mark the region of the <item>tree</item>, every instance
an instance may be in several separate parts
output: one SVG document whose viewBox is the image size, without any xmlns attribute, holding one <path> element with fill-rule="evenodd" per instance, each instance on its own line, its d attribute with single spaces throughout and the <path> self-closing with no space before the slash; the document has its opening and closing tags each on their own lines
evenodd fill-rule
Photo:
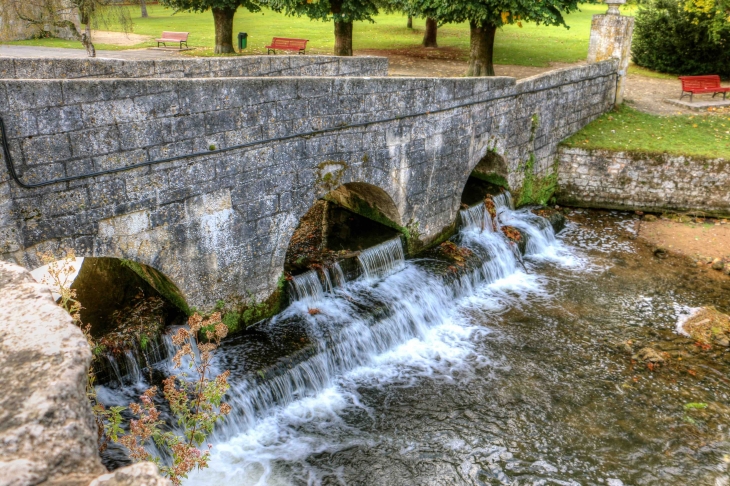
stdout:
<svg viewBox="0 0 730 486">
<path fill-rule="evenodd" d="M 437 41 L 437 37 L 438 23 L 436 19 L 429 17 L 426 20 L 426 27 L 422 44 L 425 47 L 434 48 L 438 48 Z"/>
<path fill-rule="evenodd" d="M 115 0 L 4 0 L 5 4 L 21 20 L 29 24 L 38 26 L 43 36 L 54 36 L 58 29 L 63 29 L 71 33 L 74 38 L 80 40 L 86 49 L 88 57 L 95 57 L 96 53 L 91 36 L 91 26 L 108 25 L 112 24 L 121 26 L 125 33 L 131 31 L 131 20 L 127 9 Z M 74 22 L 76 18 L 80 19 L 80 23 Z M 80 24 L 84 24 L 83 32 Z"/>
<path fill-rule="evenodd" d="M 636 15 L 635 28 L 632 44 L 632 61 L 638 65 L 661 72 L 684 75 L 718 74 L 723 77 L 730 78 L 730 32 L 719 23 L 714 4 L 707 10 L 696 8 L 697 0 L 685 2 L 678 0 L 654 0 L 640 8 Z"/>
<path fill-rule="evenodd" d="M 143 18 L 148 18 L 148 14 L 146 4 L 146 0 L 140 0 L 141 16 Z"/>
<path fill-rule="evenodd" d="M 536 1 L 514 0 L 412 0 L 414 10 L 419 16 L 437 19 L 439 24 L 469 22 L 471 35 L 468 76 L 491 76 L 495 75 L 493 64 L 494 40 L 497 29 L 505 25 L 514 24 L 521 26 L 522 22 L 533 22 L 539 25 L 566 25 L 562 14 L 578 9 L 578 0 L 544 0 Z"/>
<path fill-rule="evenodd" d="M 686 0 L 684 4 L 684 10 L 697 18 L 710 20 L 709 30 L 712 41 L 716 43 L 723 43 L 730 33 L 730 0 Z M 698 19 L 696 23 L 701 22 Z"/>
<path fill-rule="evenodd" d="M 268 0 L 268 5 L 275 11 L 284 12 L 288 15 L 300 16 L 304 15 L 314 20 L 333 21 L 334 25 L 335 41 L 334 54 L 338 56 L 349 56 L 353 55 L 352 43 L 353 21 L 368 21 L 373 22 L 373 17 L 379 12 L 375 0 Z"/>
<path fill-rule="evenodd" d="M 260 11 L 260 6 L 256 0 L 161 0 L 161 4 L 171 7 L 176 11 L 181 11 L 204 12 L 211 9 L 213 15 L 215 28 L 215 53 L 231 53 L 235 52 L 233 41 L 233 19 L 238 8 L 242 7 L 251 12 L 256 12 Z"/>
</svg>

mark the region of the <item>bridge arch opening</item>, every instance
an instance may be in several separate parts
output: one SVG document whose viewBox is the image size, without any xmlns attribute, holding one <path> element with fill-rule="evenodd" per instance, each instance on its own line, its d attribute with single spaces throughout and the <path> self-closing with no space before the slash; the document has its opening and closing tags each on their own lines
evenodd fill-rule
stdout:
<svg viewBox="0 0 730 486">
<path fill-rule="evenodd" d="M 108 257 L 95 257 L 77 258 L 71 253 L 56 259 L 49 254 L 42 256 L 44 265 L 30 272 L 36 280 L 51 287 L 53 297 L 58 301 L 65 297 L 70 297 L 81 305 L 78 323 L 96 345 L 95 354 L 96 358 L 92 364 L 98 382 L 121 385 L 126 382 L 137 382 L 141 373 L 153 373 L 154 364 L 167 358 L 168 352 L 164 335 L 168 327 L 185 324 L 189 310 L 178 288 L 163 274 L 150 266 L 124 259 Z M 66 307 L 69 311 L 71 302 Z"/>
<path fill-rule="evenodd" d="M 392 199 L 382 188 L 366 183 L 355 182 L 344 184 L 329 192 L 322 198 L 316 201 L 302 218 L 290 241 L 285 262 L 285 272 L 294 275 L 355 256 L 360 251 L 377 245 L 400 235 L 404 230 L 401 224 L 401 217 L 397 207 Z"/>
<path fill-rule="evenodd" d="M 486 154 L 478 163 L 470 175 L 466 183 L 462 193 L 461 204 L 473 205 L 483 201 L 486 195 L 490 194 L 495 195 L 501 193 L 504 189 L 509 190 L 508 178 L 509 174 L 508 166 L 505 158 L 494 151 L 490 150 Z"/>
</svg>

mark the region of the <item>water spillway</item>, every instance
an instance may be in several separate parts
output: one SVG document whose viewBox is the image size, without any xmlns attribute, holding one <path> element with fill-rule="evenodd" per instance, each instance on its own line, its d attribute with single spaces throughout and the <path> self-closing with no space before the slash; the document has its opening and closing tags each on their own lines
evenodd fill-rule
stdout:
<svg viewBox="0 0 730 486">
<path fill-rule="evenodd" d="M 232 387 L 227 400 L 235 409 L 210 440 L 214 445 L 209 468 L 192 474 L 186 485 L 391 484 L 604 484 L 619 477 L 627 484 L 660 484 L 661 467 L 671 469 L 680 484 L 689 477 L 716 478 L 729 439 L 721 427 L 703 440 L 694 460 L 680 473 L 666 450 L 687 454 L 694 444 L 681 445 L 683 403 L 692 400 L 728 399 L 719 379 L 685 390 L 668 378 L 663 397 L 681 412 L 674 422 L 668 404 L 661 401 L 662 414 L 645 414 L 651 391 L 663 385 L 659 374 L 643 385 L 629 356 L 617 355 L 603 339 L 620 340 L 619 328 L 638 346 L 648 319 L 665 319 L 674 328 L 672 299 L 688 298 L 675 291 L 660 293 L 668 278 L 636 277 L 637 265 L 623 252 L 621 265 L 605 270 L 619 250 L 626 252 L 630 246 L 609 230 L 572 225 L 558 238 L 543 211 L 513 210 L 507 198 L 495 205 L 499 231 L 483 223 L 485 210 L 479 205 L 464 209 L 461 229 L 453 241 L 472 252 L 462 268 L 433 250 L 417 259 L 400 260 L 391 240 L 388 249 L 378 248 L 379 268 L 391 269 L 367 278 L 360 262 L 360 276 L 335 284 L 333 270 L 315 269 L 322 290 L 296 298 L 283 313 L 226 342 L 214 363 L 218 370 L 230 370 Z M 525 238 L 523 268 L 513 242 L 504 236 L 503 227 L 517 228 Z M 656 448 L 662 437 L 674 437 L 681 442 Z"/>
</svg>

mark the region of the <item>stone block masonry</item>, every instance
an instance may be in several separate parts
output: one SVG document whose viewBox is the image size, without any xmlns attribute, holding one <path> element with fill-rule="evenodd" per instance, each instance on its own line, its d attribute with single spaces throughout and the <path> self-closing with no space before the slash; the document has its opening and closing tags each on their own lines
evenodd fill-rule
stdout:
<svg viewBox="0 0 730 486">
<path fill-rule="evenodd" d="M 4 171 L 0 176 L 0 257 L 31 269 L 39 265 L 36 252 L 73 247 L 79 256 L 121 257 L 154 267 L 176 284 L 191 306 L 209 310 L 218 301 L 264 300 L 277 290 L 289 241 L 301 218 L 315 201 L 342 184 L 356 182 L 381 188 L 397 208 L 397 222 L 421 245 L 430 243 L 455 223 L 462 191 L 473 169 L 491 150 L 505 159 L 510 187 L 519 191 L 528 171 L 536 178 L 554 172 L 558 144 L 614 105 L 617 65 L 616 60 L 551 72 L 516 82 L 511 78 L 379 78 L 323 77 L 30 80 L 0 80 L 0 113 L 6 124 L 11 155 L 25 183 L 79 176 L 175 156 L 186 157 L 93 177 L 85 177 L 31 189 L 20 188 Z"/>
<path fill-rule="evenodd" d="M 70 315 L 54 302 L 49 288 L 36 282 L 25 269 L 5 262 L 0 262 L 0 370 L 0 385 L 3 391 L 0 395 L 0 484 L 18 486 L 45 484 L 76 486 L 96 485 L 118 486 L 125 484 L 168 486 L 170 482 L 160 477 L 155 466 L 149 463 L 141 463 L 107 474 L 98 455 L 97 432 L 86 390 L 87 375 L 91 359 L 91 351 L 80 329 L 73 324 Z M 135 478 L 132 482 L 124 479 Z"/>
<path fill-rule="evenodd" d="M 559 153 L 559 182 L 558 201 L 563 204 L 576 206 L 660 212 L 668 210 L 677 211 L 697 211 L 701 213 L 730 216 L 730 159 L 711 159 L 696 157 L 597 150 L 561 147 Z"/>
<path fill-rule="evenodd" d="M 298 56 L 246 56 L 230 58 L 199 58 L 177 59 L 139 60 L 130 61 L 110 59 L 0 58 L 0 79 L 73 79 L 96 78 L 208 78 L 241 77 L 303 76 L 388 76 L 388 59 L 383 57 Z"/>
</svg>

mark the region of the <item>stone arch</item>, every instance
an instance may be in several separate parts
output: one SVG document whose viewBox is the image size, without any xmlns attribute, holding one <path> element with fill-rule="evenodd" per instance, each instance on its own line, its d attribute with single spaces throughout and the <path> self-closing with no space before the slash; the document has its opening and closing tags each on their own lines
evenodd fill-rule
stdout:
<svg viewBox="0 0 730 486">
<path fill-rule="evenodd" d="M 57 281 L 53 275 L 58 275 L 61 285 L 73 290 L 82 306 L 80 313 L 82 322 L 90 327 L 91 333 L 98 338 L 114 326 L 113 315 L 115 311 L 125 312 L 139 301 L 151 298 L 159 299 L 160 310 L 169 322 L 175 322 L 189 313 L 189 308 L 177 286 L 160 271 L 147 265 L 133 261 L 115 257 L 102 257 L 90 256 L 70 258 L 69 255 L 46 254 L 43 259 L 43 265 L 30 272 L 38 282 L 46 283 L 50 286 L 55 298 L 59 297 L 54 287 Z"/>
<path fill-rule="evenodd" d="M 509 169 L 506 159 L 493 150 L 488 150 L 486 154 L 482 157 L 474 168 L 470 176 L 505 188 L 509 188 Z"/>
<path fill-rule="evenodd" d="M 284 263 L 284 271 L 288 273 L 297 273 L 305 270 L 313 265 L 322 264 L 345 255 L 351 256 L 356 251 L 381 242 L 406 232 L 402 224 L 402 217 L 398 208 L 392 197 L 381 187 L 363 182 L 350 182 L 339 185 L 314 201 L 299 219 L 288 241 Z M 340 244 L 346 239 L 351 239 L 352 247 Z M 348 234 L 343 237 L 343 226 Z M 343 220 L 353 221 L 348 223 Z"/>
<path fill-rule="evenodd" d="M 333 202 L 362 216 L 380 223 L 400 230 L 402 226 L 402 221 L 400 213 L 395 203 L 388 193 L 379 187 L 371 184 L 360 182 L 349 182 L 341 185 L 326 195 L 323 199 Z"/>
<path fill-rule="evenodd" d="M 473 205 L 484 199 L 487 194 L 496 194 L 505 189 L 509 189 L 509 168 L 507 160 L 494 149 L 487 149 L 484 154 L 473 167 L 467 178 L 462 185 L 460 204 Z"/>
</svg>

